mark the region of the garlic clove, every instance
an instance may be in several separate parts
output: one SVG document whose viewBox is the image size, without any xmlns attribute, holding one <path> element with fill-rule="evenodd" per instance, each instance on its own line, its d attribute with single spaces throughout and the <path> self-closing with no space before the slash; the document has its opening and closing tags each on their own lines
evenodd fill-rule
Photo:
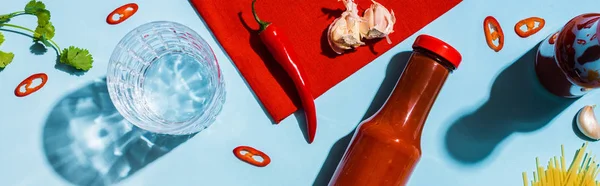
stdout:
<svg viewBox="0 0 600 186">
<path fill-rule="evenodd" d="M 388 36 L 389 34 L 394 32 L 393 28 L 396 20 L 393 10 L 389 10 L 379 3 L 374 0 L 372 0 L 372 4 L 364 13 L 363 17 L 365 21 L 361 26 L 361 37 L 368 39 L 382 38 L 386 38 L 388 43 L 391 44 L 391 41 Z"/>
<path fill-rule="evenodd" d="M 338 25 L 343 23 L 337 23 L 341 20 L 337 20 L 340 18 L 336 18 L 338 19 L 334 20 L 334 23 L 329 26 L 328 31 L 328 43 L 330 47 L 334 52 L 338 54 L 342 54 L 345 48 L 341 48 L 344 47 L 346 47 L 340 44 L 334 43 L 335 40 L 339 40 L 339 34 L 335 34 L 335 35 L 331 32 L 335 31 L 340 25 Z"/>
<path fill-rule="evenodd" d="M 595 105 L 588 105 L 584 107 L 578 112 L 576 120 L 578 128 L 583 134 L 592 139 L 596 140 L 600 139 L 600 126 L 595 116 L 594 111 Z"/>
<path fill-rule="evenodd" d="M 360 27 L 363 20 L 358 14 L 357 5 L 351 0 L 341 0 L 345 5 L 346 9 L 339 18 L 336 18 L 330 25 L 328 29 L 327 36 L 328 42 L 333 51 L 338 54 L 342 54 L 345 50 L 349 50 L 366 44 L 361 41 Z"/>
</svg>

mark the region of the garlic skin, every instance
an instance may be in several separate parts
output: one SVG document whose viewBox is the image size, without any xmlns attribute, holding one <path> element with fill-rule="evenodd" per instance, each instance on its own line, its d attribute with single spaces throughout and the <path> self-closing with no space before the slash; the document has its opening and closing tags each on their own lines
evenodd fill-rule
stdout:
<svg viewBox="0 0 600 186">
<path fill-rule="evenodd" d="M 342 13 L 340 17 L 335 19 L 330 25 L 328 29 L 327 36 L 328 42 L 333 51 L 338 54 L 342 54 L 345 50 L 349 50 L 366 44 L 361 41 L 361 37 L 360 30 L 361 22 L 364 22 L 358 14 L 357 4 L 354 3 L 353 0 L 342 0 L 346 7 L 346 10 Z"/>
<path fill-rule="evenodd" d="M 577 115 L 576 122 L 579 130 L 585 135 L 590 138 L 595 140 L 599 140 L 600 138 L 600 126 L 594 114 L 594 111 L 595 105 L 588 105 L 580 109 L 580 110 Z"/>
<path fill-rule="evenodd" d="M 393 10 L 390 11 L 382 5 L 374 0 L 372 0 L 373 4 L 369 8 L 365 10 L 363 17 L 366 21 L 361 24 L 361 35 L 363 38 L 370 39 L 381 38 L 386 37 L 388 44 L 391 44 L 391 41 L 388 36 L 390 33 L 394 32 L 393 28 L 396 20 Z"/>
</svg>

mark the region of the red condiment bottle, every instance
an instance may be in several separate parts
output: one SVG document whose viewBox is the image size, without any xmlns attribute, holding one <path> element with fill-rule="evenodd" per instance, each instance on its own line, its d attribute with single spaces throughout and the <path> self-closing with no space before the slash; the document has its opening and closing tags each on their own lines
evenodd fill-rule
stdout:
<svg viewBox="0 0 600 186">
<path fill-rule="evenodd" d="M 550 92 L 558 96 L 569 98 L 576 98 L 584 95 L 591 90 L 600 87 L 600 13 L 589 13 L 576 16 L 566 23 L 561 30 L 547 37 L 539 46 L 535 66 L 536 73 L 541 84 Z"/>
<path fill-rule="evenodd" d="M 358 186 L 373 185 L 382 186 L 391 185 L 396 186 L 406 184 L 415 166 L 421 158 L 420 140 L 423 127 L 430 110 L 449 74 L 458 67 L 461 61 L 461 54 L 450 45 L 436 38 L 426 35 L 419 35 L 413 45 L 413 52 L 391 95 L 381 109 L 373 116 L 359 124 L 350 144 L 330 181 L 329 185 L 336 186 Z"/>
</svg>

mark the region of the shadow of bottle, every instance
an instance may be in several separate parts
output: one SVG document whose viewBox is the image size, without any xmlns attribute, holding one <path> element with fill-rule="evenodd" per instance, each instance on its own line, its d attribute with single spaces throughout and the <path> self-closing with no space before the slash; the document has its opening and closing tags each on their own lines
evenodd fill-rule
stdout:
<svg viewBox="0 0 600 186">
<path fill-rule="evenodd" d="M 534 70 L 535 58 L 539 44 L 533 48 L 500 73 L 494 82 L 491 90 L 489 99 L 480 107 L 475 112 L 463 116 L 453 123 L 448 130 L 445 137 L 445 144 L 450 156 L 462 163 L 471 164 L 480 162 L 490 155 L 494 150 L 498 144 L 513 133 L 518 132 L 531 132 L 540 129 L 546 125 L 558 114 L 577 99 L 572 99 L 557 97 L 546 90 L 539 82 Z"/>
<path fill-rule="evenodd" d="M 173 149 L 195 135 L 176 136 L 157 134 L 142 130 L 125 120 L 118 112 L 111 101 L 109 96 L 105 79 L 99 79 L 76 91 L 69 94 L 58 102 L 50 113 L 43 130 L 43 146 L 47 160 L 56 173 L 69 182 L 76 185 L 94 186 L 115 184 L 128 177 Z"/>
<path fill-rule="evenodd" d="M 385 76 L 371 104 L 367 110 L 361 121 L 363 121 L 375 114 L 383 105 L 385 103 L 392 92 L 404 69 L 412 53 L 411 51 L 403 51 L 393 56 L 387 67 Z M 327 186 L 346 150 L 354 134 L 354 130 L 340 139 L 332 146 L 327 157 L 316 178 L 313 183 L 314 186 Z"/>
</svg>

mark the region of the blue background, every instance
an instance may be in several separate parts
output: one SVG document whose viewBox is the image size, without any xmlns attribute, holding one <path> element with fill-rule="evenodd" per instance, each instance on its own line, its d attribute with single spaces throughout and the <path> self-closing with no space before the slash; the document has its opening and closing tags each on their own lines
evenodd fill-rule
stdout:
<svg viewBox="0 0 600 186">
<path fill-rule="evenodd" d="M 528 0 L 486 1 L 466 0 L 330 90 L 316 100 L 319 125 L 315 143 L 308 145 L 301 131 L 303 124 L 292 115 L 277 125 L 273 125 L 236 69 L 188 1 L 139 1 L 140 10 L 132 17 L 120 25 L 109 25 L 104 21 L 109 12 L 130 1 L 86 1 L 65 0 L 61 1 L 44 1 L 51 12 L 56 31 L 55 41 L 62 47 L 73 45 L 89 49 L 95 58 L 94 67 L 82 76 L 77 76 L 55 69 L 56 54 L 51 50 L 38 56 L 30 52 L 31 39 L 18 34 L 1 31 L 7 37 L 0 50 L 15 52 L 15 59 L 0 75 L 0 184 L 8 186 L 27 185 L 67 185 L 71 182 L 56 172 L 44 151 L 45 135 L 53 108 L 63 99 L 105 76 L 109 57 L 115 45 L 127 32 L 140 25 L 155 20 L 175 21 L 188 26 L 202 35 L 213 48 L 221 65 L 226 82 L 227 100 L 220 116 L 213 125 L 155 160 L 144 163 L 138 170 L 117 184 L 124 185 L 322 185 L 328 181 L 349 141 L 351 132 L 361 120 L 378 109 L 391 90 L 411 49 L 411 45 L 418 34 L 429 34 L 449 42 L 463 54 L 463 61 L 459 69 L 451 75 L 433 107 L 424 129 L 422 139 L 423 156 L 410 180 L 409 185 L 499 185 L 522 185 L 521 172 L 535 170 L 535 156 L 545 163 L 550 157 L 560 155 L 560 145 L 564 144 L 569 160 L 584 141 L 575 134 L 572 123 L 574 115 L 584 105 L 599 103 L 597 90 L 579 99 L 561 100 L 549 95 L 535 83 L 531 71 L 537 44 L 578 14 L 598 11 L 597 0 L 581 0 L 574 2 L 554 0 Z M 486 46 L 482 30 L 483 19 L 489 15 L 496 16 L 507 35 L 504 49 L 497 53 Z M 237 160 L 231 150 L 240 145 L 250 145 L 268 153 L 273 162 L 265 168 L 257 168 Z M 12 92 L 18 83 L 30 75 L 43 71 L 50 76 L 45 88 L 27 97 L 17 99 Z M 511 30 L 518 20 L 531 16 L 544 17 L 547 25 L 537 34 L 525 39 L 519 37 Z M 21 10 L 28 0 L 4 1 L 0 8 L 0 12 L 5 13 Z M 11 22 L 35 29 L 35 16 L 19 16 Z M 70 177 L 83 176 L 86 172 L 72 171 Z M 590 143 L 590 150 L 597 151 L 598 144 Z"/>
</svg>

